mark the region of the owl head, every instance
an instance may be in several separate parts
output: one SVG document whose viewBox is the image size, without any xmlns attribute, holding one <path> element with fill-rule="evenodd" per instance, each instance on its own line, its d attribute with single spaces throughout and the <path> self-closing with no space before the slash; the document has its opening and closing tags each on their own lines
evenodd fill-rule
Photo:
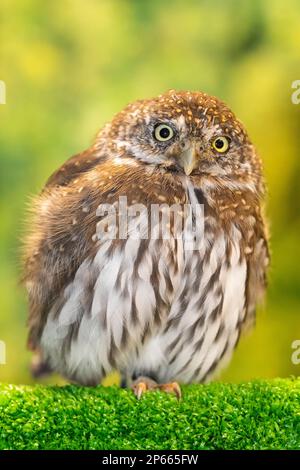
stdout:
<svg viewBox="0 0 300 470">
<path fill-rule="evenodd" d="M 201 92 L 191 92 L 171 90 L 153 99 L 137 101 L 129 105 L 115 117 L 105 130 L 105 142 L 109 141 L 115 155 L 131 157 L 144 163 L 154 165 L 175 174 L 196 175 L 208 174 L 223 177 L 240 178 L 246 175 L 260 178 L 261 170 L 259 160 L 244 127 L 231 110 L 219 99 Z"/>
</svg>

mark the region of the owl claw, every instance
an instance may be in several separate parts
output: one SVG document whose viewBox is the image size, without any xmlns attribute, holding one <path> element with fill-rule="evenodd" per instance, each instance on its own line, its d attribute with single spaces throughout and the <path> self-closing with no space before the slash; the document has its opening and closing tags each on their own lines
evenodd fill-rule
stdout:
<svg viewBox="0 0 300 470">
<path fill-rule="evenodd" d="M 141 382 L 137 384 L 134 390 L 134 393 L 138 400 L 140 399 L 143 394 L 147 391 L 147 386 L 145 382 Z"/>
<path fill-rule="evenodd" d="M 131 387 L 137 399 L 140 399 L 143 394 L 147 391 L 157 389 L 158 385 L 155 381 L 149 378 L 144 376 L 140 376 L 139 378 L 134 381 Z"/>
<path fill-rule="evenodd" d="M 182 395 L 181 389 L 178 383 L 177 382 L 173 382 L 171 383 L 170 383 L 159 385 L 159 389 L 167 393 L 171 393 L 175 394 L 178 400 L 181 399 Z"/>
<path fill-rule="evenodd" d="M 138 400 L 140 399 L 145 392 L 153 390 L 160 390 L 166 393 L 174 394 L 177 398 L 179 400 L 182 396 L 181 388 L 177 382 L 168 383 L 164 384 L 158 384 L 151 379 L 144 377 L 137 380 L 132 384 L 132 389 L 134 393 Z"/>
</svg>

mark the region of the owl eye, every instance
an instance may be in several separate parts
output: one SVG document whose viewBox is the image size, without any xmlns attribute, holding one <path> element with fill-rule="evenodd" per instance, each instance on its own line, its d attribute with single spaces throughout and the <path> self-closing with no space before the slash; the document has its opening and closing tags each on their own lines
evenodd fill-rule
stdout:
<svg viewBox="0 0 300 470">
<path fill-rule="evenodd" d="M 155 139 L 162 142 L 170 140 L 174 135 L 174 131 L 173 130 L 169 125 L 165 124 L 160 124 L 156 126 L 154 130 L 154 135 Z"/>
<path fill-rule="evenodd" d="M 218 153 L 225 153 L 229 148 L 229 140 L 227 137 L 223 136 L 219 136 L 219 137 L 214 138 L 211 145 Z"/>
</svg>

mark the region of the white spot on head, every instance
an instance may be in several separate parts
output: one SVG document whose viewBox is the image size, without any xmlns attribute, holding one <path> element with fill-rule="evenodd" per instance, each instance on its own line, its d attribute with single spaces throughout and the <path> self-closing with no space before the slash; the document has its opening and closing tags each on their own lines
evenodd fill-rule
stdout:
<svg viewBox="0 0 300 470">
<path fill-rule="evenodd" d="M 184 117 L 182 113 L 178 118 L 175 119 L 175 122 L 179 131 L 185 131 L 186 129 L 186 122 Z"/>
<path fill-rule="evenodd" d="M 136 110 L 131 112 L 130 114 L 132 117 L 136 117 L 139 113 L 139 111 L 137 108 Z"/>
<path fill-rule="evenodd" d="M 204 124 L 202 130 L 204 136 L 209 140 L 214 136 L 216 135 L 220 135 L 222 133 L 221 129 L 219 125 L 210 125 Z"/>
</svg>

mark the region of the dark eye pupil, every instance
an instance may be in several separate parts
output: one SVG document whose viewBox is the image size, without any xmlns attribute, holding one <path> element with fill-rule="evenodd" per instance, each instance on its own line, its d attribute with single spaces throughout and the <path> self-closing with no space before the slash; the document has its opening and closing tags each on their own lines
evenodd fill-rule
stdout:
<svg viewBox="0 0 300 470">
<path fill-rule="evenodd" d="M 216 139 L 215 143 L 215 147 L 219 149 L 222 149 L 224 146 L 224 141 L 221 139 Z"/>
<path fill-rule="evenodd" d="M 160 137 L 164 139 L 168 138 L 170 135 L 170 130 L 166 127 L 164 127 L 160 129 L 159 132 Z"/>
</svg>

